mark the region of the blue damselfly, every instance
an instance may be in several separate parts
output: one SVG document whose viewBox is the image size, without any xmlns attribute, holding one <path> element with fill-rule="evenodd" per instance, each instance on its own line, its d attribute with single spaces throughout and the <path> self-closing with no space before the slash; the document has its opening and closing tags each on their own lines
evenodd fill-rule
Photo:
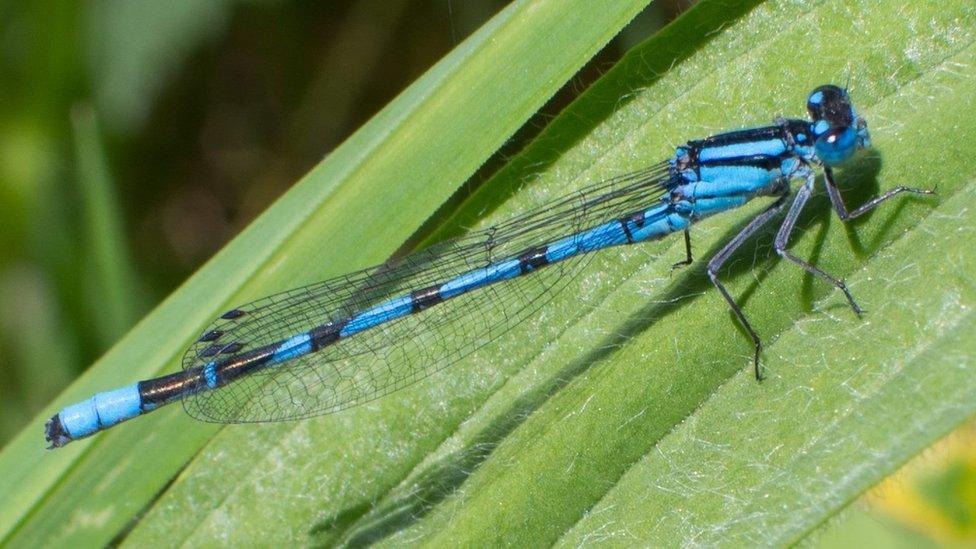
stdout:
<svg viewBox="0 0 976 549">
<path fill-rule="evenodd" d="M 897 186 L 851 211 L 847 210 L 831 170 L 870 144 L 866 122 L 855 113 L 845 89 L 827 84 L 809 94 L 807 105 L 811 120 L 777 119 L 773 125 L 725 133 L 680 145 L 671 159 L 638 171 L 594 185 L 502 223 L 406 256 L 399 262 L 357 272 L 261 299 L 223 313 L 186 352 L 183 371 L 99 394 L 62 410 L 46 424 L 46 439 L 56 448 L 179 399 L 192 417 L 215 422 L 249 422 L 300 419 L 337 411 L 386 395 L 446 367 L 536 313 L 594 251 L 657 239 L 680 231 L 684 235 L 686 256 L 677 266 L 692 263 L 689 227 L 704 218 L 742 206 L 757 196 L 774 199 L 708 262 L 707 273 L 753 341 L 755 377 L 761 379 L 760 359 L 762 341 L 716 274 L 737 248 L 793 199 L 773 243 L 778 254 L 841 290 L 856 314 L 862 311 L 843 282 L 789 252 L 786 247 L 800 213 L 813 192 L 818 167 L 822 168 L 829 199 L 841 220 L 853 219 L 902 192 L 928 194 L 933 191 Z M 439 345 L 428 345 L 417 334 L 433 335 Z M 803 182 L 794 194 L 788 184 L 794 179 Z"/>
</svg>

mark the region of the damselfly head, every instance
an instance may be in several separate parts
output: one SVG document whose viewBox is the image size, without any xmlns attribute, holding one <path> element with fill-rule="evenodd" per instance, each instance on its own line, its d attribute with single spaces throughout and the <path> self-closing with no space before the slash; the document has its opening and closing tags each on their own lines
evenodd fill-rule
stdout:
<svg viewBox="0 0 976 549">
<path fill-rule="evenodd" d="M 814 89 L 809 96 L 807 106 L 812 121 L 811 130 L 815 140 L 815 149 L 817 156 L 825 165 L 832 166 L 842 163 L 852 157 L 857 150 L 871 146 L 866 122 L 856 114 L 845 89 L 832 85 L 825 85 Z"/>
</svg>

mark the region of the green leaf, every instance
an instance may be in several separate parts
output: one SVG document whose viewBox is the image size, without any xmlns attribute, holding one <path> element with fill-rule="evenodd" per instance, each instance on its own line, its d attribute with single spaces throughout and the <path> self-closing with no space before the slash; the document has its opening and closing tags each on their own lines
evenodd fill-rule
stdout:
<svg viewBox="0 0 976 549">
<path fill-rule="evenodd" d="M 677 142 L 734 127 L 761 124 L 775 115 L 802 116 L 805 96 L 814 86 L 851 77 L 854 98 L 872 127 L 875 149 L 841 173 L 845 195 L 852 206 L 894 185 L 939 186 L 936 200 L 899 199 L 849 226 L 836 221 L 824 196 L 812 201 L 791 244 L 795 253 L 848 280 L 868 314 L 857 320 L 833 290 L 790 264 L 771 259 L 771 228 L 744 249 L 721 275 L 767 342 L 767 382 L 751 380 L 750 346 L 703 273 L 702 263 L 668 276 L 668 266 L 683 254 L 680 238 L 599 254 L 583 274 L 513 337 L 488 346 L 448 371 L 384 399 L 342 414 L 297 423 L 226 428 L 213 437 L 124 539 L 127 543 L 257 544 L 310 539 L 316 543 L 423 542 L 433 545 L 564 544 L 604 540 L 619 543 L 782 543 L 799 540 L 878 480 L 974 412 L 973 331 L 972 212 L 976 107 L 976 10 L 965 0 L 907 5 L 893 0 L 741 3 L 705 1 L 668 29 L 636 49 L 547 128 L 544 135 L 458 210 L 448 227 L 491 222 L 583 185 L 667 157 Z M 170 446 L 199 447 L 209 436 L 172 411 L 162 411 L 97 437 L 86 454 L 68 447 L 60 467 L 33 459 L 48 484 L 11 540 L 56 539 L 97 531 L 143 502 L 174 474 L 172 455 L 156 458 Z M 269 267 L 254 278 L 249 255 L 226 260 L 249 235 L 285 222 L 271 214 L 314 190 L 303 182 L 200 273 L 227 262 L 211 289 L 242 288 L 240 298 L 323 274 L 294 264 L 322 242 L 363 262 L 381 259 L 362 249 L 372 232 L 354 233 L 345 245 L 317 214 L 283 241 L 253 240 Z M 758 203 L 696 227 L 694 242 L 698 258 L 713 256 L 764 204 Z M 226 299 L 210 301 L 193 292 L 182 322 L 196 327 Z M 6 455 L 33 458 L 19 438 L 0 458 L 0 472 L 27 472 Z M 425 201 L 387 195 L 399 217 Z M 338 191 L 326 203 L 342 209 L 357 188 Z M 176 353 L 170 332 L 156 332 L 158 346 Z M 14 493 L 0 483 L 6 514 Z M 275 279 L 278 260 L 288 277 Z M 181 344 L 193 331 L 177 330 Z"/>
<path fill-rule="evenodd" d="M 183 350 L 212 318 L 230 306 L 267 293 L 307 283 L 386 260 L 470 176 L 591 57 L 646 5 L 647 0 L 626 0 L 607 8 L 582 0 L 547 0 L 512 3 L 402 94 L 334 152 L 126 336 L 0 453 L 0 539 L 16 544 L 103 544 L 120 535 L 212 436 L 218 428 L 188 420 L 175 405 L 102 436 L 49 453 L 43 448 L 43 422 L 61 406 L 89 397 L 92 393 L 178 369 Z M 254 433 L 273 433 L 259 428 Z"/>
</svg>

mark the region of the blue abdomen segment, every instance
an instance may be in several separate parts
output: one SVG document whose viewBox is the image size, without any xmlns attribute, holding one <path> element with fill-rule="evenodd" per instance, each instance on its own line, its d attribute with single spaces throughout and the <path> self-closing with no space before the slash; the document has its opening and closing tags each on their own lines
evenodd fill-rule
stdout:
<svg viewBox="0 0 976 549">
<path fill-rule="evenodd" d="M 313 349 L 310 333 L 302 333 L 287 340 L 278 347 L 274 352 L 270 361 L 273 363 L 280 363 L 311 352 Z"/>
<path fill-rule="evenodd" d="M 520 274 L 520 268 L 518 259 L 510 259 L 465 273 L 442 285 L 439 290 L 441 299 L 448 299 L 486 285 L 503 280 L 512 278 Z"/>
<path fill-rule="evenodd" d="M 546 263 L 554 263 L 572 257 L 581 253 L 585 253 L 610 246 L 623 244 L 628 242 L 628 237 L 620 221 L 615 220 L 593 228 L 550 243 L 546 247 Z"/>
<path fill-rule="evenodd" d="M 646 218 L 642 225 L 638 225 L 637 223 L 629 222 L 630 231 L 634 242 L 638 242 L 659 239 L 664 237 L 672 233 L 682 230 L 690 226 L 690 219 L 676 210 L 674 206 L 670 206 L 664 211 L 653 211 L 652 215 Z"/>
<path fill-rule="evenodd" d="M 412 309 L 412 301 L 410 295 L 404 295 L 392 300 L 387 301 L 369 309 L 352 318 L 339 333 L 340 337 L 347 337 L 356 333 L 389 321 L 406 315 L 410 313 Z"/>
<path fill-rule="evenodd" d="M 64 408 L 56 416 L 64 430 L 71 439 L 75 439 L 88 436 L 98 431 L 137 416 L 143 412 L 142 401 L 137 384 L 110 391 L 99 393 L 84 401 Z"/>
</svg>

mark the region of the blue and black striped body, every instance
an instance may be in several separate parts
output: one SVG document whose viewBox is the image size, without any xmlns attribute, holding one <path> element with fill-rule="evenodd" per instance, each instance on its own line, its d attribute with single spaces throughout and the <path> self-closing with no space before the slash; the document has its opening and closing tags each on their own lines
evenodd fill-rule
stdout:
<svg viewBox="0 0 976 549">
<path fill-rule="evenodd" d="M 431 278 L 426 286 L 398 290 L 364 308 L 322 318 L 322 322 L 298 333 L 282 334 L 278 340 L 248 348 L 237 341 L 227 341 L 227 330 L 219 327 L 201 335 L 194 360 L 184 371 L 99 394 L 60 411 L 47 423 L 47 438 L 54 448 L 157 408 L 172 401 L 223 389 L 259 372 L 285 367 L 349 340 L 366 336 L 406 317 L 446 305 L 459 297 L 500 287 L 576 257 L 605 248 L 657 239 L 687 229 L 698 220 L 740 207 L 756 196 L 785 196 L 789 191 L 789 179 L 810 177 L 812 166 L 821 164 L 816 138 L 837 127 L 815 120 L 779 120 L 775 125 L 721 134 L 682 145 L 655 177 L 634 182 L 646 189 L 647 203 L 631 205 L 631 210 L 612 212 L 571 233 L 552 237 L 442 279 Z M 244 307 L 226 312 L 220 319 L 226 326 L 246 320 L 253 312 Z M 811 114 L 823 99 L 822 88 L 815 91 L 810 100 Z M 857 130 L 858 148 L 867 144 L 867 134 L 862 122 Z M 589 204 L 604 204 L 608 200 L 598 195 Z M 849 126 L 853 127 L 853 109 Z"/>
</svg>

